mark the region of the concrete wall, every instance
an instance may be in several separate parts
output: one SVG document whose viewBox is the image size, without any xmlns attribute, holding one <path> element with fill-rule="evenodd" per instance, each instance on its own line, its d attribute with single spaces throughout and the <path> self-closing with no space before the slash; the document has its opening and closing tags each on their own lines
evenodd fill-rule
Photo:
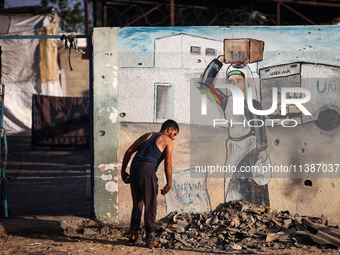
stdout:
<svg viewBox="0 0 340 255">
<path fill-rule="evenodd" d="M 270 203 L 271 209 L 289 210 L 292 215 L 297 214 L 319 217 L 324 214 L 331 222 L 338 223 L 340 219 L 338 214 L 340 199 L 337 195 L 340 190 L 340 178 L 297 178 L 292 174 L 291 178 L 275 176 L 275 172 L 268 184 Z M 298 165 L 309 164 L 313 162 L 337 162 L 337 150 L 329 150 L 329 143 L 337 145 L 340 141 L 340 128 L 327 132 L 322 131 L 312 122 L 298 128 L 297 133 L 292 135 L 291 131 L 284 128 L 267 129 L 268 143 L 268 151 L 273 165 L 286 165 L 288 161 Z M 185 124 L 180 124 L 180 131 L 175 141 L 175 146 L 173 154 L 174 176 L 173 182 L 177 183 L 176 174 L 183 172 L 190 169 L 190 152 L 200 159 L 197 165 L 224 165 L 226 156 L 226 148 L 225 144 L 228 136 L 225 128 L 219 128 L 192 126 Z M 158 131 L 161 125 L 149 123 L 133 123 L 121 122 L 119 132 L 119 144 L 118 161 L 122 162 L 125 151 L 141 134 L 152 131 Z M 221 203 L 225 202 L 224 175 L 211 174 L 207 176 L 206 182 L 207 186 L 207 196 L 210 202 L 210 208 L 214 209 Z M 120 224 L 129 224 L 132 203 L 130 190 L 130 186 L 123 183 L 119 177 L 119 198 L 119 211 L 118 216 Z M 168 208 L 174 205 L 167 205 L 165 197 L 159 194 L 158 219 L 169 213 Z M 200 144 L 198 148 L 192 148 L 190 142 L 190 135 L 194 132 L 204 135 L 195 143 Z M 164 186 L 164 169 L 162 163 L 157 172 L 160 187 Z M 180 208 L 189 209 L 184 203 L 178 202 Z M 189 188 L 181 193 L 183 196 L 192 192 Z M 301 131 L 305 128 L 310 131 L 301 137 Z M 172 187 L 171 193 L 176 193 L 176 187 Z M 190 206 L 194 209 L 199 206 Z M 195 176 L 192 180 L 198 179 Z"/>
<path fill-rule="evenodd" d="M 336 43 L 340 38 L 337 25 L 320 27 L 239 27 L 235 28 L 205 27 L 143 28 L 95 28 L 94 40 L 94 64 L 95 70 L 94 97 L 99 97 L 94 101 L 95 165 L 95 197 L 97 201 L 95 211 L 98 219 L 111 222 L 129 223 L 131 211 L 131 198 L 129 186 L 122 183 L 119 175 L 119 171 L 125 150 L 141 135 L 150 131 L 158 131 L 162 120 L 155 118 L 158 100 L 165 100 L 165 107 L 174 110 L 168 112 L 180 125 L 180 132 L 176 139 L 173 157 L 174 172 L 173 177 L 173 187 L 166 197 L 159 195 L 158 218 L 163 217 L 173 209 L 190 212 L 211 209 L 233 197 L 240 198 L 244 191 L 249 202 L 261 201 L 274 209 L 287 210 L 292 214 L 319 216 L 324 215 L 334 222 L 340 222 L 339 210 L 340 198 L 337 194 L 339 190 L 339 162 L 337 158 L 340 128 L 337 126 L 327 129 L 328 117 L 339 118 L 336 112 L 328 112 L 321 120 L 316 114 L 313 118 L 326 123 L 322 129 L 313 122 L 303 122 L 301 113 L 293 118 L 301 119 L 296 126 L 290 127 L 279 125 L 260 127 L 266 134 L 266 149 L 260 151 L 267 153 L 266 161 L 262 162 L 256 151 L 251 149 L 257 136 L 251 135 L 244 139 L 233 141 L 229 135 L 231 128 L 229 119 L 225 119 L 232 110 L 228 106 L 225 112 L 210 100 L 208 102 L 208 115 L 195 119 L 195 115 L 201 115 L 201 98 L 196 82 L 207 69 L 209 62 L 218 56 L 204 56 L 203 66 L 189 65 L 186 60 L 191 61 L 198 56 L 189 54 L 189 58 L 178 57 L 185 53 L 181 44 L 185 41 L 187 46 L 198 44 L 206 48 L 215 47 L 215 43 L 222 43 L 224 39 L 249 38 L 264 41 L 263 60 L 253 64 L 247 74 L 247 86 L 259 86 L 260 74 L 259 69 L 292 63 L 320 64 L 333 69 L 340 66 L 340 62 L 337 56 L 340 50 Z M 274 171 L 269 175 L 210 173 L 195 174 L 196 167 L 212 166 L 223 167 L 241 165 L 246 159 L 248 166 L 262 165 L 275 167 L 279 171 Z M 157 85 L 171 86 L 166 97 L 158 97 Z M 164 169 L 161 165 L 157 173 L 160 188 L 164 185 Z M 225 63 L 217 78 L 225 81 L 229 63 Z M 227 125 L 213 126 L 212 119 L 229 120 Z M 340 85 L 339 76 L 330 77 L 337 91 Z M 109 181 L 119 182 L 114 190 L 104 188 Z M 311 99 L 315 105 L 326 98 L 314 95 Z M 167 54 L 167 59 L 163 58 L 161 67 L 154 60 Z M 165 40 L 173 41 L 173 47 L 166 47 Z M 157 46 L 160 41 L 162 55 L 158 55 Z M 332 96 L 332 105 L 340 105 L 340 100 L 334 100 Z M 232 132 L 242 131 L 243 127 L 232 129 Z M 234 176 L 247 177 L 245 181 Z M 105 131 L 105 136 L 100 136 L 101 131 Z M 273 82 L 266 86 L 276 86 Z M 164 63 L 169 60 L 169 67 Z M 106 135 L 109 129 L 112 134 Z"/>
<path fill-rule="evenodd" d="M 71 63 L 73 71 L 70 70 L 69 63 L 69 50 L 65 49 L 64 45 L 58 46 L 58 59 L 60 67 L 60 75 L 61 85 L 63 89 L 63 95 L 72 97 L 89 96 L 89 59 L 84 59 L 83 54 L 79 52 L 77 54 L 73 49 L 71 53 Z"/>
<path fill-rule="evenodd" d="M 94 158 L 93 162 L 94 166 L 93 178 L 94 182 L 94 208 L 96 217 L 101 220 L 106 222 L 113 223 L 118 222 L 118 170 L 119 172 L 118 149 L 119 138 L 118 111 L 117 60 L 117 44 L 116 29 L 109 28 L 103 29 L 95 29 L 93 34 L 94 58 L 94 62 L 93 75 L 94 79 L 93 96 L 93 144 Z"/>
</svg>

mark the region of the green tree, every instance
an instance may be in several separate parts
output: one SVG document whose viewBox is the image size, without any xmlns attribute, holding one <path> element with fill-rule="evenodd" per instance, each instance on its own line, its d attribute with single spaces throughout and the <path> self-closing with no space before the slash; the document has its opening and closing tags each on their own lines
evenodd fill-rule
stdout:
<svg viewBox="0 0 340 255">
<path fill-rule="evenodd" d="M 63 31 L 68 32 L 74 32 L 83 31 L 84 23 L 84 11 L 81 0 L 41 0 L 41 4 L 43 7 L 47 7 L 51 5 L 51 4 L 55 7 L 58 14 L 60 18 L 60 26 Z"/>
</svg>

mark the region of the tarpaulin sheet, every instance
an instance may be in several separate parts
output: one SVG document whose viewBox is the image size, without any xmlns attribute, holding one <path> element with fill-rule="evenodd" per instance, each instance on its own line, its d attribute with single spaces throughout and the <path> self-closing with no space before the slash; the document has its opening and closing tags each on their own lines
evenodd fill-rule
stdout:
<svg viewBox="0 0 340 255">
<path fill-rule="evenodd" d="M 40 39 L 40 72 L 41 82 L 44 83 L 57 81 L 58 77 L 57 53 L 57 46 L 55 40 L 47 39 Z M 41 35 L 54 35 L 55 33 L 55 22 L 51 22 L 51 28 L 41 28 L 37 30 L 38 34 Z"/>
<path fill-rule="evenodd" d="M 45 15 L 36 15 L 32 16 L 31 14 L 23 14 L 19 15 L 11 15 L 10 22 L 10 26 L 8 30 L 8 33 L 16 33 L 23 32 L 29 30 L 33 28 L 34 30 L 38 28 L 45 27 L 49 27 L 50 21 L 50 17 Z"/>
<path fill-rule="evenodd" d="M 51 96 L 64 96 L 57 74 L 57 57 L 53 42 L 49 42 L 48 48 L 37 39 L 4 39 L 0 41 L 2 49 L 2 83 L 5 84 L 5 97 L 4 102 L 5 106 L 4 119 L 4 127 L 9 135 L 30 135 L 32 123 L 32 98 L 33 94 L 41 94 Z M 11 20 L 10 29 L 4 28 L 3 31 L 8 30 L 10 32 L 16 31 L 16 35 L 33 35 L 37 34 L 37 28 L 44 26 L 51 27 L 46 16 L 12 15 Z M 52 65 L 51 73 L 43 72 L 44 76 L 43 83 L 41 76 L 41 65 L 50 68 Z M 41 61 L 41 57 L 49 57 L 48 59 Z M 0 24 L 1 28 L 7 24 Z"/>
<path fill-rule="evenodd" d="M 90 104 L 89 97 L 56 97 L 37 95 L 33 95 L 33 105 L 32 144 L 32 148 L 40 148 L 45 146 L 46 148 L 67 147 L 74 147 L 88 145 L 89 143 L 90 126 L 89 117 L 89 108 Z"/>
<path fill-rule="evenodd" d="M 33 31 L 38 28 L 44 27 L 48 27 L 49 29 L 50 17 L 45 15 L 41 15 L 23 14 L 18 15 L 12 14 L 2 14 L 0 17 L 0 34 L 4 35 L 5 34 L 21 33 L 29 30 L 33 30 Z"/>
</svg>

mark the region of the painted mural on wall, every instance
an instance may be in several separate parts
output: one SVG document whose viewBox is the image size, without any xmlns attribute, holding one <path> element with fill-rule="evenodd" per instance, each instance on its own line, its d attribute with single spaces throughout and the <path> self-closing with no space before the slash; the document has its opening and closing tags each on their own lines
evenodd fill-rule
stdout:
<svg viewBox="0 0 340 255">
<path fill-rule="evenodd" d="M 289 133 L 295 128 L 302 132 L 304 125 L 313 122 L 322 131 L 338 129 L 340 118 L 340 101 L 339 97 L 340 73 L 340 35 L 338 26 L 309 27 L 183 27 L 161 28 L 119 28 L 118 33 L 119 93 L 119 111 L 127 115 L 122 121 L 140 123 L 160 123 L 169 117 L 187 125 L 199 125 L 209 128 L 224 128 L 228 135 L 227 140 L 222 140 L 215 146 L 216 150 L 224 149 L 226 153 L 224 160 L 225 164 L 220 166 L 210 166 L 210 170 L 222 169 L 224 181 L 224 200 L 244 199 L 255 204 L 270 205 L 270 196 L 268 187 L 273 171 L 239 171 L 243 169 L 267 169 L 279 167 L 276 162 L 286 160 L 277 174 L 287 174 L 285 166 L 295 173 L 304 173 L 300 167 L 302 160 L 295 155 L 281 156 L 287 152 L 283 150 L 271 154 L 267 146 L 274 144 L 278 146 L 279 140 L 268 141 L 268 134 L 273 134 L 276 129 L 284 130 L 285 139 L 290 139 Z M 174 175 L 174 187 L 166 197 L 167 211 L 176 210 L 192 211 L 193 204 L 203 210 L 210 206 L 204 178 L 213 178 L 202 157 L 190 154 L 190 170 L 183 169 Z M 199 183 L 207 196 L 197 197 L 189 184 L 191 179 Z M 205 134 L 191 134 L 191 142 L 195 145 L 195 139 Z M 188 177 L 188 173 L 203 171 L 203 175 Z M 214 151 L 203 151 L 210 155 L 214 155 Z M 333 176 L 337 176 L 337 171 L 332 171 Z M 322 161 L 330 168 L 329 162 Z M 295 178 L 291 173 L 288 178 Z M 308 161 L 308 157 L 302 159 Z"/>
<path fill-rule="evenodd" d="M 173 181 L 171 191 L 167 195 L 166 199 L 167 205 L 167 214 L 174 211 L 181 212 L 195 212 L 210 211 L 210 201 L 206 185 L 206 179 L 205 175 L 200 178 L 192 178 L 191 173 L 195 169 L 190 169 L 184 171 L 173 174 Z"/>
<path fill-rule="evenodd" d="M 252 95 L 252 104 L 255 109 L 262 110 L 260 92 L 255 84 L 254 78 L 247 64 L 261 61 L 263 57 L 264 42 L 251 39 L 242 39 L 232 40 L 224 40 L 224 54 L 212 60 L 203 73 L 200 84 L 203 91 L 216 98 L 220 104 L 225 116 L 229 137 L 226 144 L 227 157 L 226 158 L 226 166 L 236 166 L 235 172 L 225 171 L 225 181 L 226 201 L 244 199 L 254 204 L 269 205 L 269 196 L 267 183 L 257 181 L 258 177 L 254 178 L 253 174 L 261 174 L 261 172 L 242 172 L 241 167 L 249 166 L 250 167 L 255 166 L 258 161 L 261 164 L 271 161 L 266 151 L 267 145 L 267 140 L 265 126 L 260 124 L 264 122 L 264 116 L 254 114 L 249 108 L 246 98 L 250 92 Z M 232 96 L 233 92 L 230 88 L 224 94 L 219 88 L 215 88 L 214 81 L 223 64 L 229 64 L 226 74 L 226 84 L 232 85 L 239 89 L 244 105 L 244 114 L 234 116 L 233 109 L 233 100 L 236 95 Z M 250 121 L 255 122 L 251 125 L 233 125 L 233 121 L 240 123 L 246 121 Z"/>
</svg>

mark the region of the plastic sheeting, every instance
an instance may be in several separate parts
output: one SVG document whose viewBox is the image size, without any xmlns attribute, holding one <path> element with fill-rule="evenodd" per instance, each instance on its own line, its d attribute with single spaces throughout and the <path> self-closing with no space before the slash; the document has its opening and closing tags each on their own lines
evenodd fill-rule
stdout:
<svg viewBox="0 0 340 255">
<path fill-rule="evenodd" d="M 52 96 L 63 96 L 59 80 L 55 72 L 53 76 L 56 78 L 48 78 L 44 79 L 45 83 L 41 82 L 41 64 L 48 68 L 49 65 L 41 61 L 41 52 L 45 51 L 41 46 L 39 39 L 2 39 L 0 43 L 3 52 L 2 57 L 2 81 L 5 86 L 5 100 L 4 127 L 8 135 L 30 135 L 32 123 L 32 100 L 33 94 L 38 94 Z M 43 26 L 50 27 L 49 18 L 45 15 L 30 16 L 24 15 L 11 15 L 10 20 L 11 21 L 9 31 L 16 32 L 15 35 L 33 35 L 37 34 L 36 29 Z M 52 60 L 48 62 L 54 62 L 57 67 L 57 59 L 56 50 L 49 44 L 49 53 Z M 0 31 L 5 30 L 1 27 Z M 3 17 L 1 15 L 0 21 Z M 44 59 L 45 61 L 46 53 Z"/>
<path fill-rule="evenodd" d="M 1 15 L 0 18 L 0 34 L 4 35 L 5 34 L 21 33 L 30 30 L 35 30 L 42 27 L 49 27 L 50 24 L 49 17 L 45 15 L 37 15 L 33 16 L 30 14 L 12 15 L 9 14 L 5 15 Z"/>
<path fill-rule="evenodd" d="M 56 58 L 57 54 L 56 45 L 55 40 L 47 39 L 40 39 L 40 73 L 41 81 L 42 83 L 46 83 L 51 81 L 53 82 L 57 81 L 58 77 L 58 67 Z M 41 35 L 53 35 L 54 33 L 54 29 L 42 28 L 38 30 L 38 34 Z"/>
</svg>

